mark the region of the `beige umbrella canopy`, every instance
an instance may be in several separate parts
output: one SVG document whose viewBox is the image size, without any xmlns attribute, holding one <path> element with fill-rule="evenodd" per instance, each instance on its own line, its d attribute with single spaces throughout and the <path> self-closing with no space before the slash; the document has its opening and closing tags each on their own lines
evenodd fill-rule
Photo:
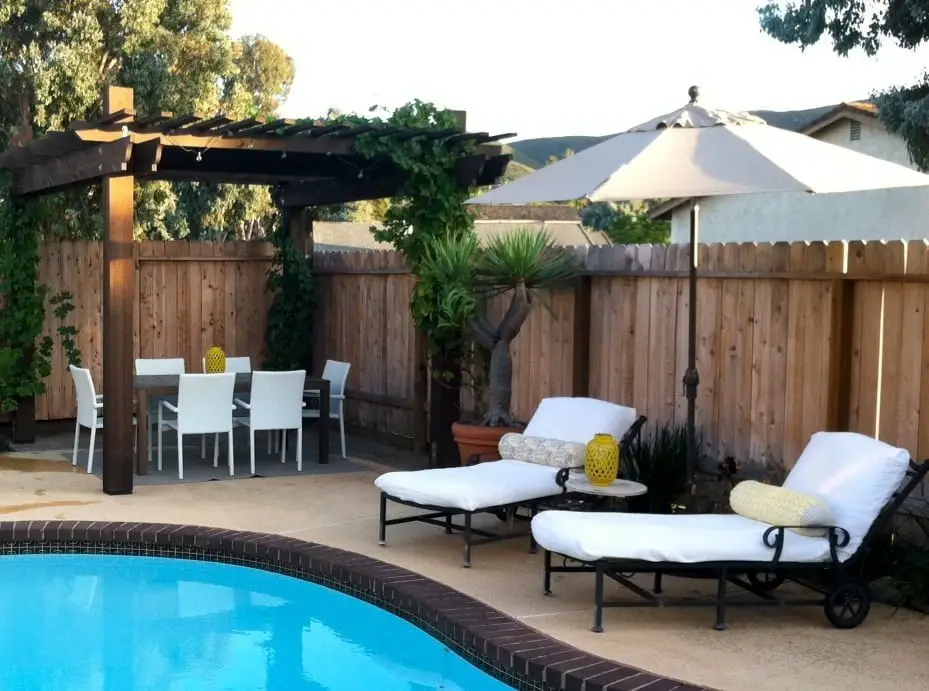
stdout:
<svg viewBox="0 0 929 691">
<path fill-rule="evenodd" d="M 640 125 L 524 177 L 468 200 L 468 204 L 509 204 L 586 199 L 594 202 L 674 198 L 691 198 L 690 235 L 690 300 L 688 346 L 688 367 L 683 379 L 688 403 L 688 475 L 692 481 L 696 460 L 694 411 L 699 379 L 696 368 L 696 255 L 698 208 L 696 198 L 770 192 L 832 193 L 902 187 L 929 186 L 929 177 L 912 169 L 790 131 L 769 126 L 762 120 L 749 114 L 710 109 L 698 104 L 699 89 L 690 87 L 690 101 L 684 107 Z"/>
</svg>

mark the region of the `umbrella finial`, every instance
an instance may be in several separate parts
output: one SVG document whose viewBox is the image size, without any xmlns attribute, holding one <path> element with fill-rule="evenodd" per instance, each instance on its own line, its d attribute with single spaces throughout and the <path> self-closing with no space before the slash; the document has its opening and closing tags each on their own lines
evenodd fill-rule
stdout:
<svg viewBox="0 0 929 691">
<path fill-rule="evenodd" d="M 690 87 L 688 91 L 688 95 L 690 99 L 690 104 L 695 104 L 699 97 L 699 87 L 694 85 Z"/>
</svg>

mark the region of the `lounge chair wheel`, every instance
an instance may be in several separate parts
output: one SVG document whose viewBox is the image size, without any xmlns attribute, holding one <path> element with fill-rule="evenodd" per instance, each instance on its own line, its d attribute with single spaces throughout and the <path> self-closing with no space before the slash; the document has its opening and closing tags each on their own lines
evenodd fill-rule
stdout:
<svg viewBox="0 0 929 691">
<path fill-rule="evenodd" d="M 856 627 L 864 621 L 869 613 L 871 602 L 871 595 L 867 585 L 857 581 L 845 580 L 837 583 L 827 592 L 824 608 L 826 619 L 837 629 L 851 629 Z"/>
<path fill-rule="evenodd" d="M 765 592 L 770 592 L 775 590 L 786 581 L 786 575 L 783 573 L 760 571 L 748 571 L 747 578 L 750 584 L 758 590 Z"/>
</svg>

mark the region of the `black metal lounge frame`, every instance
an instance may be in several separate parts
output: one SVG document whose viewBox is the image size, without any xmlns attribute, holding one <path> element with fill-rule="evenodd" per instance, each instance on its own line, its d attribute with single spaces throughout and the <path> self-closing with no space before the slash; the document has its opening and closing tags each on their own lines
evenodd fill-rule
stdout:
<svg viewBox="0 0 929 691">
<path fill-rule="evenodd" d="M 380 493 L 378 545 L 386 546 L 386 526 L 415 522 L 424 523 L 444 528 L 446 533 L 460 532 L 463 537 L 463 567 L 471 567 L 471 553 L 474 546 L 524 537 L 529 537 L 529 553 L 536 553 L 536 544 L 530 528 L 518 531 L 512 529 L 516 519 L 529 521 L 543 507 L 548 508 L 551 502 L 561 500 L 568 494 L 564 486 L 564 480 L 557 480 L 572 469 L 562 469 L 556 476 L 556 491 L 553 495 L 499 506 L 487 507 L 474 511 L 416 503 L 400 499 L 384 492 Z M 510 525 L 510 531 L 503 533 L 476 528 L 472 524 L 473 515 L 483 513 L 493 514 Z M 639 416 L 620 440 L 620 453 L 625 458 L 632 443 L 639 434 L 646 421 L 646 416 Z M 426 511 L 427 513 L 387 520 L 387 506 L 389 501 L 394 503 Z M 465 465 L 471 466 L 481 462 L 480 456 L 476 455 L 469 458 Z M 529 509 L 529 516 L 521 516 L 516 512 L 520 507 Z M 463 523 L 456 523 L 453 519 L 458 516 L 463 516 Z"/>
<path fill-rule="evenodd" d="M 551 574 L 556 573 L 595 573 L 595 607 L 593 632 L 603 632 L 603 609 L 608 608 L 685 606 L 709 606 L 717 608 L 714 629 L 721 631 L 726 629 L 726 612 L 728 607 L 763 605 L 794 606 L 823 606 L 826 618 L 835 628 L 853 629 L 865 620 L 870 610 L 871 594 L 863 573 L 866 558 L 876 537 L 890 521 L 909 495 L 923 480 L 929 471 L 929 460 L 916 464 L 911 459 L 906 482 L 896 491 L 875 520 L 855 554 L 843 563 L 839 561 L 837 550 L 848 544 L 849 534 L 845 529 L 834 526 L 805 526 L 827 530 L 830 546 L 830 561 L 813 563 L 780 561 L 786 529 L 799 526 L 772 526 L 763 533 L 764 544 L 775 551 L 771 561 L 679 563 L 608 559 L 585 563 L 563 555 L 563 566 L 552 565 L 552 552 L 546 550 L 544 556 L 544 594 L 551 595 Z M 664 573 L 685 577 L 715 579 L 717 583 L 717 595 L 701 598 L 662 598 L 661 578 Z M 821 597 L 792 599 L 777 597 L 773 592 L 788 579 L 818 593 Z M 607 577 L 641 598 L 633 601 L 606 601 L 603 586 Z M 799 577 L 822 569 L 834 570 L 835 576 L 831 587 L 823 589 Z M 757 597 L 749 600 L 729 600 L 726 584 L 732 584 Z M 653 592 L 649 592 L 630 579 L 638 574 L 654 574 Z"/>
</svg>

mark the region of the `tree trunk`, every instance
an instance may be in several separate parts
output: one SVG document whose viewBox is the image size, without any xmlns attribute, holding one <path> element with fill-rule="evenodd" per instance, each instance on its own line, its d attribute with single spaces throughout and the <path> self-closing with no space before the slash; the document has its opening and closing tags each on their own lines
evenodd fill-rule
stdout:
<svg viewBox="0 0 929 691">
<path fill-rule="evenodd" d="M 487 413 L 482 423 L 489 426 L 513 426 L 510 410 L 512 389 L 512 373 L 513 369 L 510 348 L 510 342 L 500 340 L 494 346 L 491 353 L 486 395 L 487 405 Z"/>
<path fill-rule="evenodd" d="M 494 335 L 489 368 L 487 392 L 487 413 L 482 424 L 489 426 L 513 426 L 510 408 L 512 389 L 512 364 L 510 345 L 516 337 L 529 314 L 531 309 L 530 294 L 524 285 L 518 285 L 515 290 L 509 306 Z"/>
</svg>

